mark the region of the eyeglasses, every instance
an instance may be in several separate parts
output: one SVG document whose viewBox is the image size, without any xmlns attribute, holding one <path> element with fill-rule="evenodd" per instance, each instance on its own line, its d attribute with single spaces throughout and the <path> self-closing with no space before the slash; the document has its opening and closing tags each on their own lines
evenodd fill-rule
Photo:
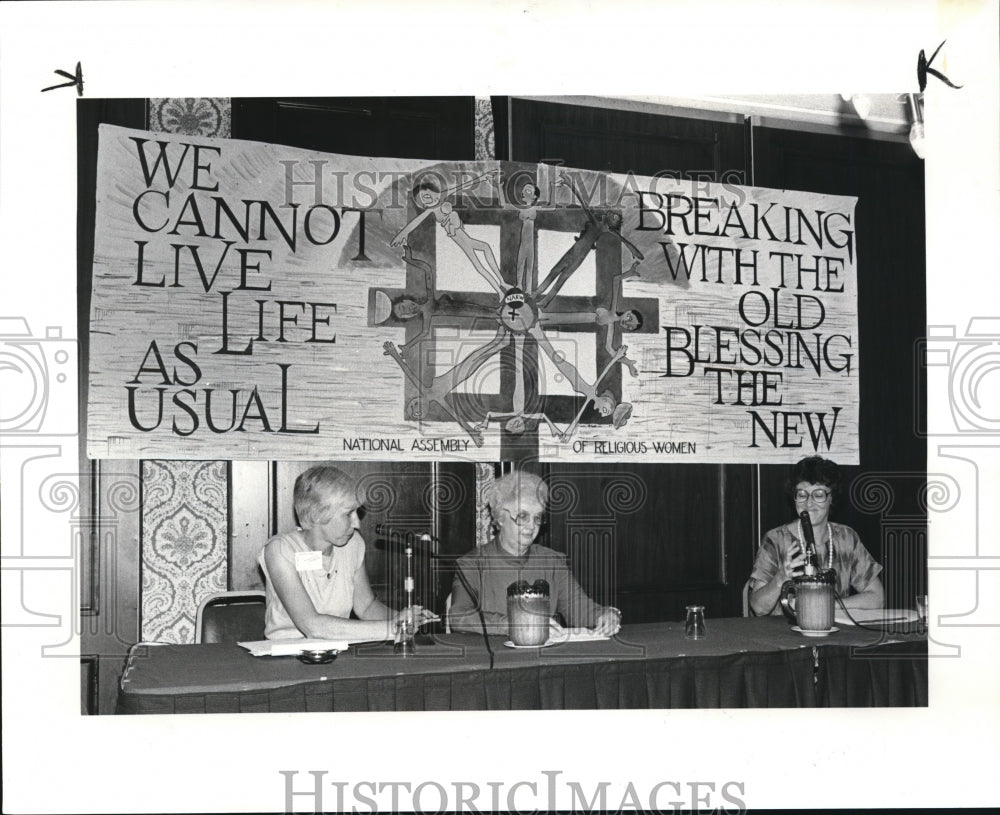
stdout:
<svg viewBox="0 0 1000 815">
<path fill-rule="evenodd" d="M 538 526 L 544 525 L 546 519 L 544 514 L 537 514 L 533 515 L 525 511 L 522 511 L 515 515 L 508 510 L 504 510 L 519 527 Z"/>
<path fill-rule="evenodd" d="M 824 488 L 818 488 L 811 491 L 800 489 L 796 490 L 794 495 L 796 501 L 805 501 L 811 496 L 817 504 L 825 504 L 829 499 L 831 495 L 831 490 Z"/>
</svg>

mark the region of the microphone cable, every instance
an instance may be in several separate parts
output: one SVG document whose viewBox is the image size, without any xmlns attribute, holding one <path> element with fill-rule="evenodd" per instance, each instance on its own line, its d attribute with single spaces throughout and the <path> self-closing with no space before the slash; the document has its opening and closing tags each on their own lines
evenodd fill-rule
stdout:
<svg viewBox="0 0 1000 815">
<path fill-rule="evenodd" d="M 456 562 L 456 575 L 474 603 L 480 623 L 482 635 L 489 658 L 489 669 L 494 670 L 494 660 L 495 656 L 490 641 L 479 593 L 474 590 L 469 583 L 467 577 L 463 572 L 460 565 Z M 478 567 L 480 574 L 480 585 L 483 585 L 483 572 L 481 563 Z"/>
</svg>

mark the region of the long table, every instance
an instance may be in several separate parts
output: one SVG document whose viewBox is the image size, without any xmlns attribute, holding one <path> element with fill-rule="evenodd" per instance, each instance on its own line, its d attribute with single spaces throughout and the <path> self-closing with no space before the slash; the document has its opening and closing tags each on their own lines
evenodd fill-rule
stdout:
<svg viewBox="0 0 1000 815">
<path fill-rule="evenodd" d="M 706 639 L 685 640 L 683 623 L 627 624 L 614 639 L 526 649 L 504 647 L 505 637 L 489 637 L 489 650 L 481 635 L 458 633 L 436 636 L 432 644 L 418 646 L 413 656 L 396 656 L 388 644 L 357 645 L 327 665 L 305 665 L 293 657 L 254 657 L 235 643 L 196 645 L 141 645 L 133 649 L 124 671 L 118 703 L 118 713 L 204 713 L 227 712 L 549 709 L 927 706 L 927 648 L 925 635 L 910 626 L 884 632 L 845 627 L 825 638 L 807 638 L 791 630 L 782 618 L 708 619 Z"/>
</svg>

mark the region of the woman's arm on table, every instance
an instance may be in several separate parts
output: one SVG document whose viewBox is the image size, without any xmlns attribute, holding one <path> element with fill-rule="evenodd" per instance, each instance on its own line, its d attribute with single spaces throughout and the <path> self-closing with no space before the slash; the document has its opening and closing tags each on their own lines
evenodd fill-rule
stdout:
<svg viewBox="0 0 1000 815">
<path fill-rule="evenodd" d="M 781 587 L 785 580 L 780 570 L 766 583 L 756 588 L 751 588 L 749 596 L 749 605 L 754 614 L 758 616 L 766 616 L 773 613 L 778 605 Z"/>
<path fill-rule="evenodd" d="M 269 546 L 265 550 L 266 565 L 275 591 L 292 621 L 301 633 L 308 638 L 331 639 L 344 639 L 352 641 L 372 641 L 389 639 L 393 636 L 394 624 L 388 618 L 353 620 L 318 613 L 291 561 L 281 557 L 273 547 Z M 360 569 L 364 568 L 362 559 Z"/>
<path fill-rule="evenodd" d="M 556 570 L 555 579 L 559 581 L 559 610 L 571 628 L 579 626 L 592 628 L 597 635 L 614 636 L 621 628 L 621 612 L 614 608 L 600 606 L 589 597 L 571 572 L 568 562 L 563 567 Z"/>
<path fill-rule="evenodd" d="M 404 618 L 407 610 L 403 608 L 398 613 L 376 598 L 370 584 L 363 559 L 360 561 L 355 577 L 355 586 L 353 604 L 354 613 L 361 621 L 373 621 L 388 620 L 392 621 L 393 629 L 398 621 Z M 417 626 L 439 619 L 435 614 L 419 605 L 414 605 L 414 615 Z"/>
<path fill-rule="evenodd" d="M 478 610 L 483 590 L 481 570 L 461 559 L 456 563 L 456 572 L 452 587 L 452 601 L 449 616 L 449 623 L 452 630 L 477 633 L 481 633 L 483 629 L 482 621 Z M 488 634 L 508 634 L 508 623 L 506 614 L 494 611 L 483 610 L 483 616 Z M 470 589 L 479 595 L 475 600 L 470 593 Z"/>
<path fill-rule="evenodd" d="M 849 542 L 853 547 L 849 561 L 851 565 L 850 586 L 856 593 L 848 597 L 842 598 L 846 609 L 878 609 L 884 606 L 884 589 L 879 576 L 883 568 L 872 557 L 854 530 L 846 528 Z"/>
<path fill-rule="evenodd" d="M 863 591 L 850 596 L 840 598 L 847 609 L 879 609 L 884 607 L 884 589 L 880 579 L 876 577 Z"/>
</svg>

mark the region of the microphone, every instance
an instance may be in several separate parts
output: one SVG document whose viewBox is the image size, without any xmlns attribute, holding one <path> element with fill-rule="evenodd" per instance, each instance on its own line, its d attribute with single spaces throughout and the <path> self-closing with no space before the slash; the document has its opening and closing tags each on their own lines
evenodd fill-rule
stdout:
<svg viewBox="0 0 1000 815">
<path fill-rule="evenodd" d="M 805 575 L 814 575 L 818 570 L 816 562 L 816 543 L 813 529 L 808 510 L 804 510 L 799 514 L 799 518 L 806 547 L 805 556 L 806 554 Z"/>
<path fill-rule="evenodd" d="M 802 524 L 803 537 L 807 546 L 807 550 L 815 550 L 815 538 L 809 514 L 807 510 L 803 510 L 799 515 L 799 519 Z"/>
</svg>

